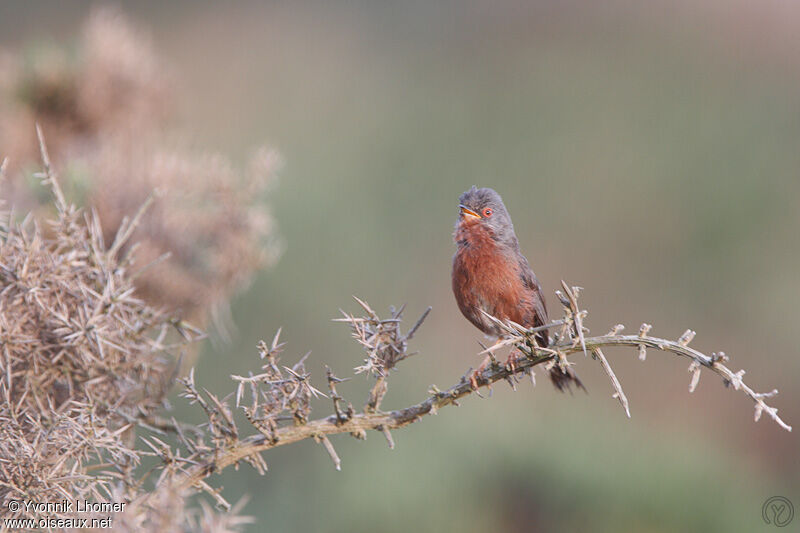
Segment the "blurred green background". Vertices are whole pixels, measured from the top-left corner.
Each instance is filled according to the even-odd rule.
[[[134,22],[151,31],[157,47],[180,75],[181,118],[200,145],[244,159],[250,148],[264,141],[280,150],[286,163],[271,201],[287,249],[280,261],[232,304],[237,331],[232,344],[207,344],[197,366],[197,380],[219,394],[234,389],[228,375],[258,369],[255,343],[283,326],[288,362],[310,350],[309,368],[322,386],[325,362],[344,376],[363,358],[345,326],[330,321],[341,308],[355,312],[354,293],[380,310],[407,302],[410,321],[430,304],[434,311],[411,346],[421,352],[393,374],[384,408],[397,408],[423,399],[430,385],[448,386],[479,361],[479,332],[462,318],[451,296],[449,275],[457,195],[473,184],[498,189],[513,217],[522,246],[550,298],[562,278],[583,287],[589,328],[600,334],[619,321],[635,332],[642,320],[654,324],[653,334],[676,338],[689,326],[699,333],[693,345],[706,352],[724,350],[756,390],[781,390],[774,401],[789,424],[800,425],[800,363],[795,332],[800,284],[800,4],[791,1],[579,2],[324,2],[314,3],[122,2]],[[231,501],[250,495],[245,512],[259,519],[250,531],[766,531],[760,508],[768,496],[784,495],[800,507],[800,440],[765,418],[754,425],[750,401],[708,373],[690,396],[685,361],[653,352],[642,364],[631,349],[608,353],[631,402],[632,420],[625,419],[599,366],[576,360],[591,394],[559,395],[541,377],[539,386],[497,387],[489,401],[473,398],[396,433],[393,452],[376,433],[364,442],[334,437],[344,470],[337,473],[323,449],[311,441],[268,452],[266,478],[246,468],[213,479]],[[0,3],[0,45],[16,47],[39,40],[70,40],[85,19],[91,3],[67,0],[55,3],[33,1]],[[340,389],[354,404],[361,405],[368,382],[360,376]],[[177,416],[192,416],[184,401],[175,400]],[[329,414],[329,403],[320,401],[315,414]]]

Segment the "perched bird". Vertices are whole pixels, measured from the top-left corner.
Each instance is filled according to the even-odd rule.
[[[498,341],[503,338],[503,331],[480,311],[502,320],[510,320],[528,328],[545,325],[548,321],[547,310],[541,287],[526,258],[522,255],[510,216],[499,194],[492,189],[473,187],[459,197],[459,215],[454,236],[457,247],[452,266],[452,287],[459,309],[469,321],[488,336]],[[574,385],[586,389],[572,370],[555,364],[550,371],[550,379],[560,392]],[[477,388],[477,379],[491,359],[487,357],[471,377],[472,388]],[[535,335],[538,345],[545,348],[549,343],[547,329]],[[513,368],[516,357],[513,350],[506,365]]]

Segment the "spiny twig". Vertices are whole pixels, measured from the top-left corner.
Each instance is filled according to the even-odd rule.
[[[63,213],[67,212],[68,206],[56,176],[55,171],[52,167],[48,151],[44,140],[44,136],[40,126],[37,122],[35,126],[39,144],[40,152],[44,167],[43,182],[51,188],[54,196],[57,209]]]
[[[764,400],[777,394],[777,389],[766,393],[757,393],[743,382],[744,371],[734,372],[723,364],[728,358],[723,354],[706,355],[688,346],[695,334],[690,329],[676,341],[649,336],[650,325],[644,324],[636,335],[621,335],[622,325],[617,325],[606,335],[579,338],[577,331],[583,331],[583,324],[575,319],[575,315],[586,313],[578,309],[575,291],[567,299],[568,303],[565,307],[566,319],[553,321],[546,326],[521,331],[518,324],[505,324],[510,334],[516,341],[515,347],[528,356],[519,360],[513,369],[500,365],[491,365],[480,375],[480,385],[488,385],[520,375],[531,374],[534,366],[551,362],[586,349],[598,359],[611,380],[617,398],[630,417],[628,401],[617,378],[603,353],[602,348],[621,346],[630,346],[640,350],[649,348],[691,359],[692,391],[696,385],[700,369],[705,368],[721,376],[725,384],[742,391],[755,402],[755,419],[766,413],[785,430],[792,430],[777,414],[777,409],[767,405]],[[390,431],[413,423],[449,405],[458,405],[458,400],[475,392],[466,375],[444,392],[433,385],[426,400],[406,408],[387,412],[366,411],[359,413],[345,412],[337,405],[341,400],[334,387],[340,380],[329,371],[328,378],[336,413],[316,420],[274,428],[268,435],[258,434],[228,445],[223,451],[183,470],[175,481],[177,489],[196,485],[210,473],[218,471],[270,449],[311,438],[322,444],[339,470],[341,461],[330,440],[331,435],[348,433],[363,439],[367,431],[379,431],[385,436],[391,449],[395,446]],[[527,339],[545,327],[553,327],[571,322],[570,333],[548,348],[531,345]],[[358,319],[349,316],[348,323],[360,323]],[[378,320],[375,315],[368,320]]]
[[[426,309],[406,335],[401,334],[400,325],[405,306],[398,309],[390,308],[391,317],[387,319],[381,319],[375,311],[364,301],[355,296],[353,297],[366,313],[365,317],[356,317],[342,311],[343,317],[333,320],[350,324],[353,338],[367,350],[367,356],[363,364],[355,368],[356,373],[365,373],[375,376],[376,380],[370,391],[365,407],[365,412],[377,412],[387,391],[387,384],[386,380],[391,370],[400,362],[414,354],[407,351],[408,343],[431,311],[430,306]]]
[[[618,399],[625,411],[629,419],[631,417],[627,398],[623,391],[620,383],[603,353],[599,347],[592,347],[592,355],[599,360],[603,369],[606,373],[611,381],[612,385],[615,390],[613,397]]]
[[[567,316],[571,319],[574,325],[575,336],[582,348],[584,355],[587,355],[586,345],[584,337],[584,329],[582,320],[583,315],[578,305],[578,295],[581,288],[576,286],[570,287],[563,279],[561,283],[564,293],[562,294],[560,290],[555,292],[567,312]]]

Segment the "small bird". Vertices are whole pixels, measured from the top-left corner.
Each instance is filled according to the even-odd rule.
[[[505,333],[480,311],[502,320],[510,320],[528,328],[543,326],[548,320],[546,305],[541,287],[526,258],[522,255],[510,216],[499,194],[494,189],[473,187],[459,197],[459,216],[454,234],[457,250],[453,258],[452,273],[452,287],[459,309],[469,321],[488,336],[499,342]],[[570,390],[572,385],[585,389],[582,383],[571,369],[555,365],[550,370],[550,379],[559,391]],[[472,386],[477,389],[477,379],[491,360],[488,355],[471,377]],[[538,346],[546,347],[549,343],[547,329],[536,334]],[[513,369],[516,358],[513,349],[506,364]]]

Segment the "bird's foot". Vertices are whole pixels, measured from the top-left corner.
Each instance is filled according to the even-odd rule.
[[[476,369],[471,375],[469,379],[472,389],[472,390],[477,391],[479,387],[478,383],[478,379],[480,376],[480,372]]]
[[[479,367],[474,371],[470,377],[470,383],[473,390],[477,390],[479,387],[478,380],[481,379],[481,376],[486,367],[492,362],[492,358],[491,354],[487,355]]]
[[[519,359],[518,351],[513,350],[509,355],[506,361],[505,366],[511,373],[516,373],[517,367],[517,363]]]

